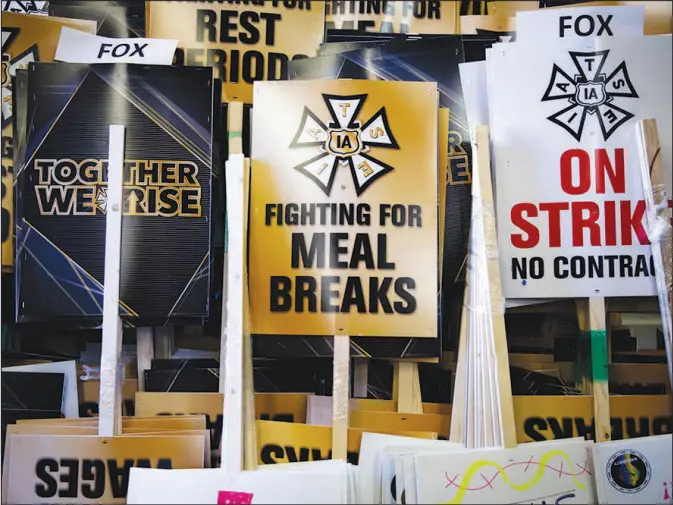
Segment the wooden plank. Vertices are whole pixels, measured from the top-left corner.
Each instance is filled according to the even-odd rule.
[[[337,459],[346,460],[348,444],[349,408],[350,366],[350,340],[349,336],[341,335],[335,335],[333,349],[333,381],[332,426],[332,459]]]
[[[594,297],[587,299],[576,299],[578,322],[581,332],[580,338],[589,339],[591,370],[589,378],[585,374],[583,378],[585,382],[583,394],[593,394],[593,403],[596,437],[597,442],[607,441],[611,440],[610,410],[609,399],[607,346],[606,315],[605,299],[601,297]]]
[[[354,366],[353,389],[353,398],[368,398],[368,380],[369,360],[365,358],[355,358],[353,361]]]
[[[226,409],[223,408],[223,423],[221,467],[228,472],[239,472],[243,470],[244,458],[244,386],[243,382],[244,368],[244,338],[243,331],[244,303],[244,218],[246,209],[244,209],[244,170],[245,160],[243,154],[232,154],[226,164],[227,221],[228,229],[228,270],[226,296],[222,297],[227,306],[227,316],[223,323],[222,345],[225,350],[224,371],[225,375],[224,392],[226,399]]]
[[[154,358],[153,327],[140,327],[136,329],[136,343],[137,367],[138,387],[140,391],[145,391],[144,371],[151,369],[151,363]]]
[[[516,431],[513,409],[506,329],[504,318],[505,302],[502,292],[496,226],[490,165],[490,151],[488,126],[475,126],[475,152],[473,157],[475,161],[474,171],[478,171],[478,178],[482,208],[482,217],[485,236],[486,254],[488,270],[489,295],[493,328],[493,343],[495,348],[497,380],[500,406],[503,443],[506,448],[517,446]]]
[[[397,378],[397,392],[398,412],[403,413],[423,413],[419,374],[418,369],[418,363],[407,361],[405,362],[399,362],[395,363]]]
[[[123,201],[123,169],[125,149],[125,127],[121,125],[111,125],[109,131],[108,178],[105,248],[103,320],[101,354],[99,406],[99,436],[104,437],[120,436],[121,432],[121,392],[124,375],[121,361],[122,333],[122,321],[119,315],[119,298]]]
[[[673,389],[673,334],[671,316],[673,312],[673,295],[672,260],[673,250],[670,212],[668,208],[670,195],[667,195],[666,178],[664,171],[656,119],[646,119],[638,122],[636,126],[642,181],[646,206],[645,216],[647,224],[648,236],[652,244],[652,253],[655,270],[655,277],[664,339],[669,370],[669,381]]]

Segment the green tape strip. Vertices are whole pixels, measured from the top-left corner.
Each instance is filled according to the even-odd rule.
[[[238,138],[242,137],[242,132],[240,131],[233,131],[228,133],[228,138],[231,139]]]
[[[607,334],[606,330],[593,330],[590,332],[591,344],[592,375],[594,382],[599,381],[604,382],[608,382],[608,365],[607,342]]]

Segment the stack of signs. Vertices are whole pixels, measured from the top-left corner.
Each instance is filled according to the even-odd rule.
[[[29,63],[40,61],[52,61],[59,39],[61,28],[65,26],[94,34],[96,27],[94,22],[5,12],[2,16],[2,224],[2,271],[12,271],[14,263],[13,230],[14,222],[13,210],[14,164],[13,125],[15,109],[12,98],[12,81],[18,69],[26,69]]]
[[[439,0],[416,0],[400,2],[392,1],[354,1],[326,0],[325,5],[325,29],[351,29],[363,32],[396,33],[450,34],[457,33],[457,24],[459,13],[459,4],[467,2],[443,2]]]
[[[98,436],[97,419],[41,419],[21,420],[7,428],[4,457],[2,494],[3,503],[29,504],[34,503],[104,503],[125,504],[131,467],[170,469],[199,469],[208,465],[210,458],[210,439],[203,416],[162,416],[151,418],[125,418],[121,420],[122,435],[108,438]]]
[[[517,41],[491,49],[487,61],[488,106],[494,155],[498,225],[503,293],[508,298],[656,296],[652,255],[644,220],[645,207],[634,123],[640,119],[653,118],[657,120],[668,195],[671,194],[672,121],[669,104],[672,76],[670,35],[643,36],[643,7],[601,7],[521,13],[517,16]]]
[[[178,39],[179,43],[175,58],[176,65],[213,67],[215,78],[223,81],[222,92],[224,101],[240,101],[251,104],[253,82],[261,80],[282,80],[287,78],[287,65],[289,61],[314,56],[323,38],[324,3],[313,0],[302,0],[287,2],[204,2],[200,1],[182,2],[148,1],[148,36],[155,38]]]
[[[120,38],[145,37],[146,13],[145,0],[124,0],[123,2],[107,0],[92,2],[85,0],[49,0],[49,15],[80,19],[92,20],[97,23],[97,32],[99,36]]]
[[[31,118],[31,129],[15,136],[17,160],[17,251],[16,304],[18,321],[76,320],[89,319],[95,323],[102,317],[107,196],[107,165],[109,126],[118,123],[126,126],[119,314],[139,324],[160,324],[209,316],[210,306],[213,221],[210,212],[220,197],[213,189],[218,177],[218,167],[213,162],[217,132],[215,117],[220,109],[220,92],[211,69],[114,64],[102,65],[40,63],[29,66],[23,87],[16,90],[19,104],[25,102],[25,114]]]
[[[391,505],[402,503],[412,504],[429,503],[471,504],[485,503],[552,503],[561,504],[578,503],[589,504],[596,503],[591,449],[594,444],[579,438],[555,441],[520,444],[513,449],[467,449],[457,444],[443,441],[416,440],[410,438],[367,433],[362,436],[360,464],[360,503],[371,503]]]
[[[669,434],[628,440],[595,444],[593,448],[593,462],[596,473],[596,486],[599,503],[608,505],[621,504],[661,503],[666,504],[673,504],[673,436]]]
[[[446,190],[446,205],[440,212],[440,248],[442,268],[442,317],[443,333],[447,338],[458,335],[463,286],[460,276],[465,257],[470,211],[471,154],[458,69],[459,63],[483,58],[484,50],[499,39],[495,37],[467,36],[412,36],[370,33],[365,34],[350,30],[329,30],[325,44],[320,47],[320,57],[290,62],[290,79],[298,80],[334,78],[394,81],[438,82],[440,105],[450,111],[448,141],[448,166],[441,166],[440,174],[447,173],[440,183]],[[357,344],[363,351],[362,356],[383,358],[412,357],[437,357],[441,352],[441,341],[421,341],[413,339],[377,340],[357,338]],[[309,347],[317,353],[330,352],[330,347],[314,339],[294,346],[291,341],[263,338],[255,341],[256,353],[271,357],[278,357],[281,349],[291,349],[297,352]]]
[[[127,500],[127,504],[219,504],[337,504],[360,503],[357,499],[357,468],[342,461],[323,461],[319,462],[278,465],[240,473],[226,473],[221,469],[203,470],[151,470],[139,468],[132,468]]]
[[[356,335],[372,337],[437,337],[438,246],[437,84],[347,80],[324,80],[320,81],[256,84],[254,97],[249,242],[249,270],[251,333],[265,335]],[[408,96],[414,96],[414,108],[408,108]]]

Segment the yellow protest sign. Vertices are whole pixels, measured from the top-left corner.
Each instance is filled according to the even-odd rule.
[[[94,380],[78,381],[78,387],[80,410],[80,416],[86,417],[98,415],[100,387],[100,380]],[[122,385],[122,415],[129,416],[134,415],[134,404],[135,394],[138,390],[138,379],[125,379]]]
[[[332,435],[332,428],[328,426],[313,426],[304,424],[267,421],[257,421],[256,426],[258,457],[258,464],[269,464],[314,461],[331,459]],[[348,428],[348,461],[357,464],[363,430]],[[436,439],[438,434],[427,432],[397,431],[385,428],[378,430],[365,430],[367,431],[428,439]]]
[[[94,34],[96,30],[96,22],[89,21],[22,14],[11,12],[2,12],[2,133],[1,137],[2,179],[2,219],[1,223],[2,241],[2,271],[12,270],[14,261],[13,237],[14,233],[13,190],[14,179],[13,164],[14,149],[13,140],[13,127],[12,78],[18,69],[26,69],[29,63],[39,61],[53,61],[61,30],[63,26]]]
[[[518,442],[525,442],[577,437],[594,438],[593,400],[592,396],[513,396],[514,410]],[[672,405],[671,396],[643,395],[641,396],[614,396],[610,398],[610,409],[612,432],[612,439],[616,440],[671,433],[673,430]]]
[[[322,2],[306,0],[278,1],[268,1],[251,2],[148,1],[147,33],[149,37],[179,40],[175,63],[179,65],[214,67],[214,77],[222,80],[223,100],[252,103],[252,83],[259,80],[275,80],[288,79],[287,63],[291,60],[315,56],[323,37],[324,11]]]
[[[204,467],[205,437],[197,435],[185,436],[171,436],[167,435],[101,438],[94,436],[40,435],[12,435],[6,463],[8,467],[6,485],[7,503],[20,504],[45,503],[49,504],[94,503],[125,503],[131,467],[179,469]]]
[[[325,29],[343,29],[389,33],[440,34],[453,34],[458,33],[456,29],[460,2],[456,1],[425,0],[383,1],[357,0],[353,1],[325,0]]]
[[[448,439],[450,427],[450,415],[432,414],[410,414],[394,412],[358,411],[352,411],[350,414],[350,421],[349,426],[367,431],[386,429],[396,431],[418,431],[433,432],[437,433],[439,438]]]
[[[174,430],[201,430],[206,429],[206,423],[205,416],[201,415],[179,415],[175,416],[141,417],[122,417],[122,430],[133,429],[144,429],[150,431],[155,431],[171,429]],[[77,427],[84,426],[98,426],[98,418],[55,418],[53,419],[23,419],[17,420],[17,424],[33,424],[44,425],[73,426]]]
[[[438,241],[438,169],[437,83],[337,80],[256,83],[253,113],[252,172],[250,203],[250,300],[251,330],[252,334],[317,335],[339,334],[378,337],[437,337]]]

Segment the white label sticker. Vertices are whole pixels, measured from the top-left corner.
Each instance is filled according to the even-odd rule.
[[[627,6],[584,7],[574,8],[550,9],[516,12],[516,31],[517,42],[523,42],[527,40],[544,38],[551,39],[587,38],[625,36],[642,36],[644,31],[644,24],[645,10],[643,5]]]
[[[101,37],[65,27],[63,26],[54,59],[58,61],[89,64],[96,63],[123,63],[153,65],[171,65],[178,40],[160,39],[130,38],[126,39]]]

